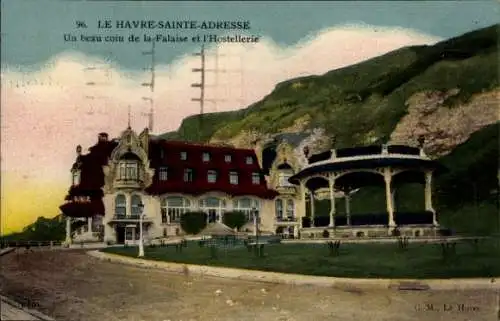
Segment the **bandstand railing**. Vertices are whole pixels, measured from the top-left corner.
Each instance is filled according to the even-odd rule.
[[[365,226],[374,225],[381,226],[379,225],[388,226],[389,222],[388,213],[374,213],[370,214],[356,214],[350,216],[350,224],[347,224],[347,216],[343,215],[334,217],[335,227],[349,226]],[[433,213],[429,211],[423,211],[419,212],[394,212],[394,220],[397,226],[414,225],[427,225],[433,223]],[[327,216],[316,216],[314,219],[314,227],[328,227],[331,219]],[[311,221],[310,217],[302,217],[302,227],[311,227]]]
[[[347,158],[368,156],[387,155],[402,155],[407,157],[410,156],[423,156],[423,151],[419,148],[403,145],[369,145],[371,146],[352,147],[348,148],[334,149],[317,154],[313,155],[309,159],[309,164],[312,164],[332,159]]]

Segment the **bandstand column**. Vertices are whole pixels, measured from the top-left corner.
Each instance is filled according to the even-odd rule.
[[[70,217],[66,217],[66,237],[65,241],[67,244],[71,244],[71,219]]]
[[[331,206],[330,209],[330,222],[329,227],[333,227],[335,226],[335,222],[334,219],[336,210],[335,205],[335,196],[334,192],[335,180],[335,176],[332,174],[331,173],[328,179],[329,183],[330,201]]]
[[[430,171],[426,171],[425,174],[425,207],[426,211],[431,211],[433,214],[433,225],[437,226],[438,225],[436,217],[436,214],[432,204],[432,172]]]
[[[347,192],[345,194],[345,202],[346,216],[347,222],[346,222],[349,227],[350,223],[350,194],[351,193]]]
[[[310,191],[310,200],[311,218],[311,227],[314,227],[315,209],[314,199],[314,192],[312,191]]]
[[[391,189],[392,174],[390,169],[386,168],[384,172],[385,187],[386,193],[386,198],[387,210],[389,217],[389,227],[395,227],[394,217],[394,213],[393,200]]]
[[[397,205],[395,201],[396,188],[394,186],[391,191],[391,198],[393,209],[393,211],[397,211]]]
[[[302,217],[304,217],[306,213],[306,189],[304,181],[301,180],[300,183],[300,188],[301,202],[300,217],[297,218],[300,220],[299,225],[302,229],[303,227],[302,223],[303,225]]]
[[[92,217],[88,217],[87,221],[88,227],[88,232],[91,233],[92,233]]]

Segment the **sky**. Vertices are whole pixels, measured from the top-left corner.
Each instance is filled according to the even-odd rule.
[[[191,41],[192,37],[212,34],[260,37],[258,42],[249,44],[206,43],[208,69],[226,70],[218,73],[207,73],[207,98],[219,101],[206,104],[206,113],[243,108],[269,94],[277,83],[295,77],[322,73],[359,62],[405,46],[429,44],[497,23],[500,15],[498,2],[490,1],[340,2],[268,2],[246,1],[240,2],[92,1],[2,0],[1,5],[1,207],[1,233],[18,230],[41,216],[51,217],[57,215],[70,183],[69,169],[74,161],[76,145],[81,144],[85,150],[97,141],[97,133],[104,131],[115,137],[126,128],[130,109],[132,127],[138,132],[147,126],[148,98],[153,98],[155,106],[153,133],[157,134],[177,129],[184,117],[198,113],[200,107],[190,99],[199,96],[199,90],[190,86],[199,81],[199,74],[190,71],[200,66],[200,58],[192,55],[200,49],[201,43]],[[117,29],[115,23],[120,20],[191,21],[249,21],[249,30]],[[158,36],[189,37],[187,42],[156,42],[155,47],[155,91],[141,85],[150,81],[151,56],[143,53],[151,50],[151,44],[143,41],[143,35]],[[81,40],[81,36],[124,36],[124,42],[90,42]],[[112,29],[98,29],[98,21],[111,20]],[[141,42],[127,42],[131,34],[138,36]],[[78,41],[65,41],[65,35],[75,36]]]

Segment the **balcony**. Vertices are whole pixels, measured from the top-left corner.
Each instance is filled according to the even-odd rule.
[[[285,225],[298,224],[298,219],[295,217],[275,217],[275,224],[278,225]]]
[[[111,222],[139,222],[140,218],[140,216],[138,215],[123,215],[115,214],[112,219]],[[152,218],[146,216],[142,218],[144,222],[152,222]]]
[[[116,179],[114,183],[114,187],[117,188],[141,188],[142,184],[143,186],[143,181],[140,179]]]
[[[284,194],[296,194],[297,192],[297,187],[293,185],[279,185],[277,186],[276,187],[276,191],[283,195]]]

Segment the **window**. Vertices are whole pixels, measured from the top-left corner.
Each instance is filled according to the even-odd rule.
[[[233,209],[234,211],[243,212],[245,215],[247,222],[252,222],[253,220],[253,210],[260,210],[260,204],[259,200],[255,199],[245,198],[241,198],[233,201]]]
[[[209,162],[210,160],[210,154],[206,152],[204,152],[202,156],[203,163],[204,162]]]
[[[125,195],[121,194],[120,194],[115,197],[115,215],[118,216],[125,216],[126,214],[126,199]]]
[[[193,180],[193,170],[189,168],[184,170],[184,181],[187,182],[192,182]]]
[[[72,185],[75,186],[80,184],[80,171],[74,171],[72,174]]]
[[[119,168],[119,179],[122,180],[137,180],[138,178],[138,165],[137,161],[120,161]]]
[[[209,170],[207,173],[207,181],[210,183],[215,183],[217,179],[217,172],[214,170]]]
[[[232,160],[232,159],[231,155],[227,154],[226,156],[225,154],[225,161],[226,163],[230,163]]]
[[[200,208],[213,208],[226,207],[225,201],[215,197],[209,197],[200,200],[199,203]]]
[[[180,152],[180,159],[183,160],[187,160],[187,152],[182,151],[184,152]]]
[[[132,195],[131,200],[131,215],[134,216],[139,216],[141,213],[142,215],[141,210],[142,210],[139,206],[139,204],[143,203],[141,201],[141,197],[138,195]]]
[[[253,164],[253,158],[251,156],[247,156],[246,159],[246,164],[249,165]]]
[[[230,182],[230,184],[235,185],[239,184],[238,183],[238,173],[233,171],[234,172],[230,172],[229,176]]]
[[[161,209],[162,223],[166,223],[171,222],[176,223],[180,222],[181,215],[191,210],[190,209],[190,201],[184,197],[178,196],[169,196],[171,197],[162,198],[161,203]]]
[[[288,172],[280,172],[279,175],[279,186],[284,187],[292,186],[294,185],[289,182],[289,179],[292,175],[292,173]]]
[[[277,218],[280,219],[283,217],[283,201],[281,199],[277,199],[275,202],[275,213]]]
[[[168,180],[168,168],[166,167],[160,167],[159,170],[159,179],[160,181],[164,181]]]
[[[260,183],[260,174],[258,173],[252,173],[252,184],[257,185],[261,184]]]
[[[162,148],[160,151],[160,157],[162,160],[165,156],[164,151]]]
[[[287,204],[286,209],[287,217],[290,218],[294,218],[294,201],[290,199],[288,201],[287,199]]]

